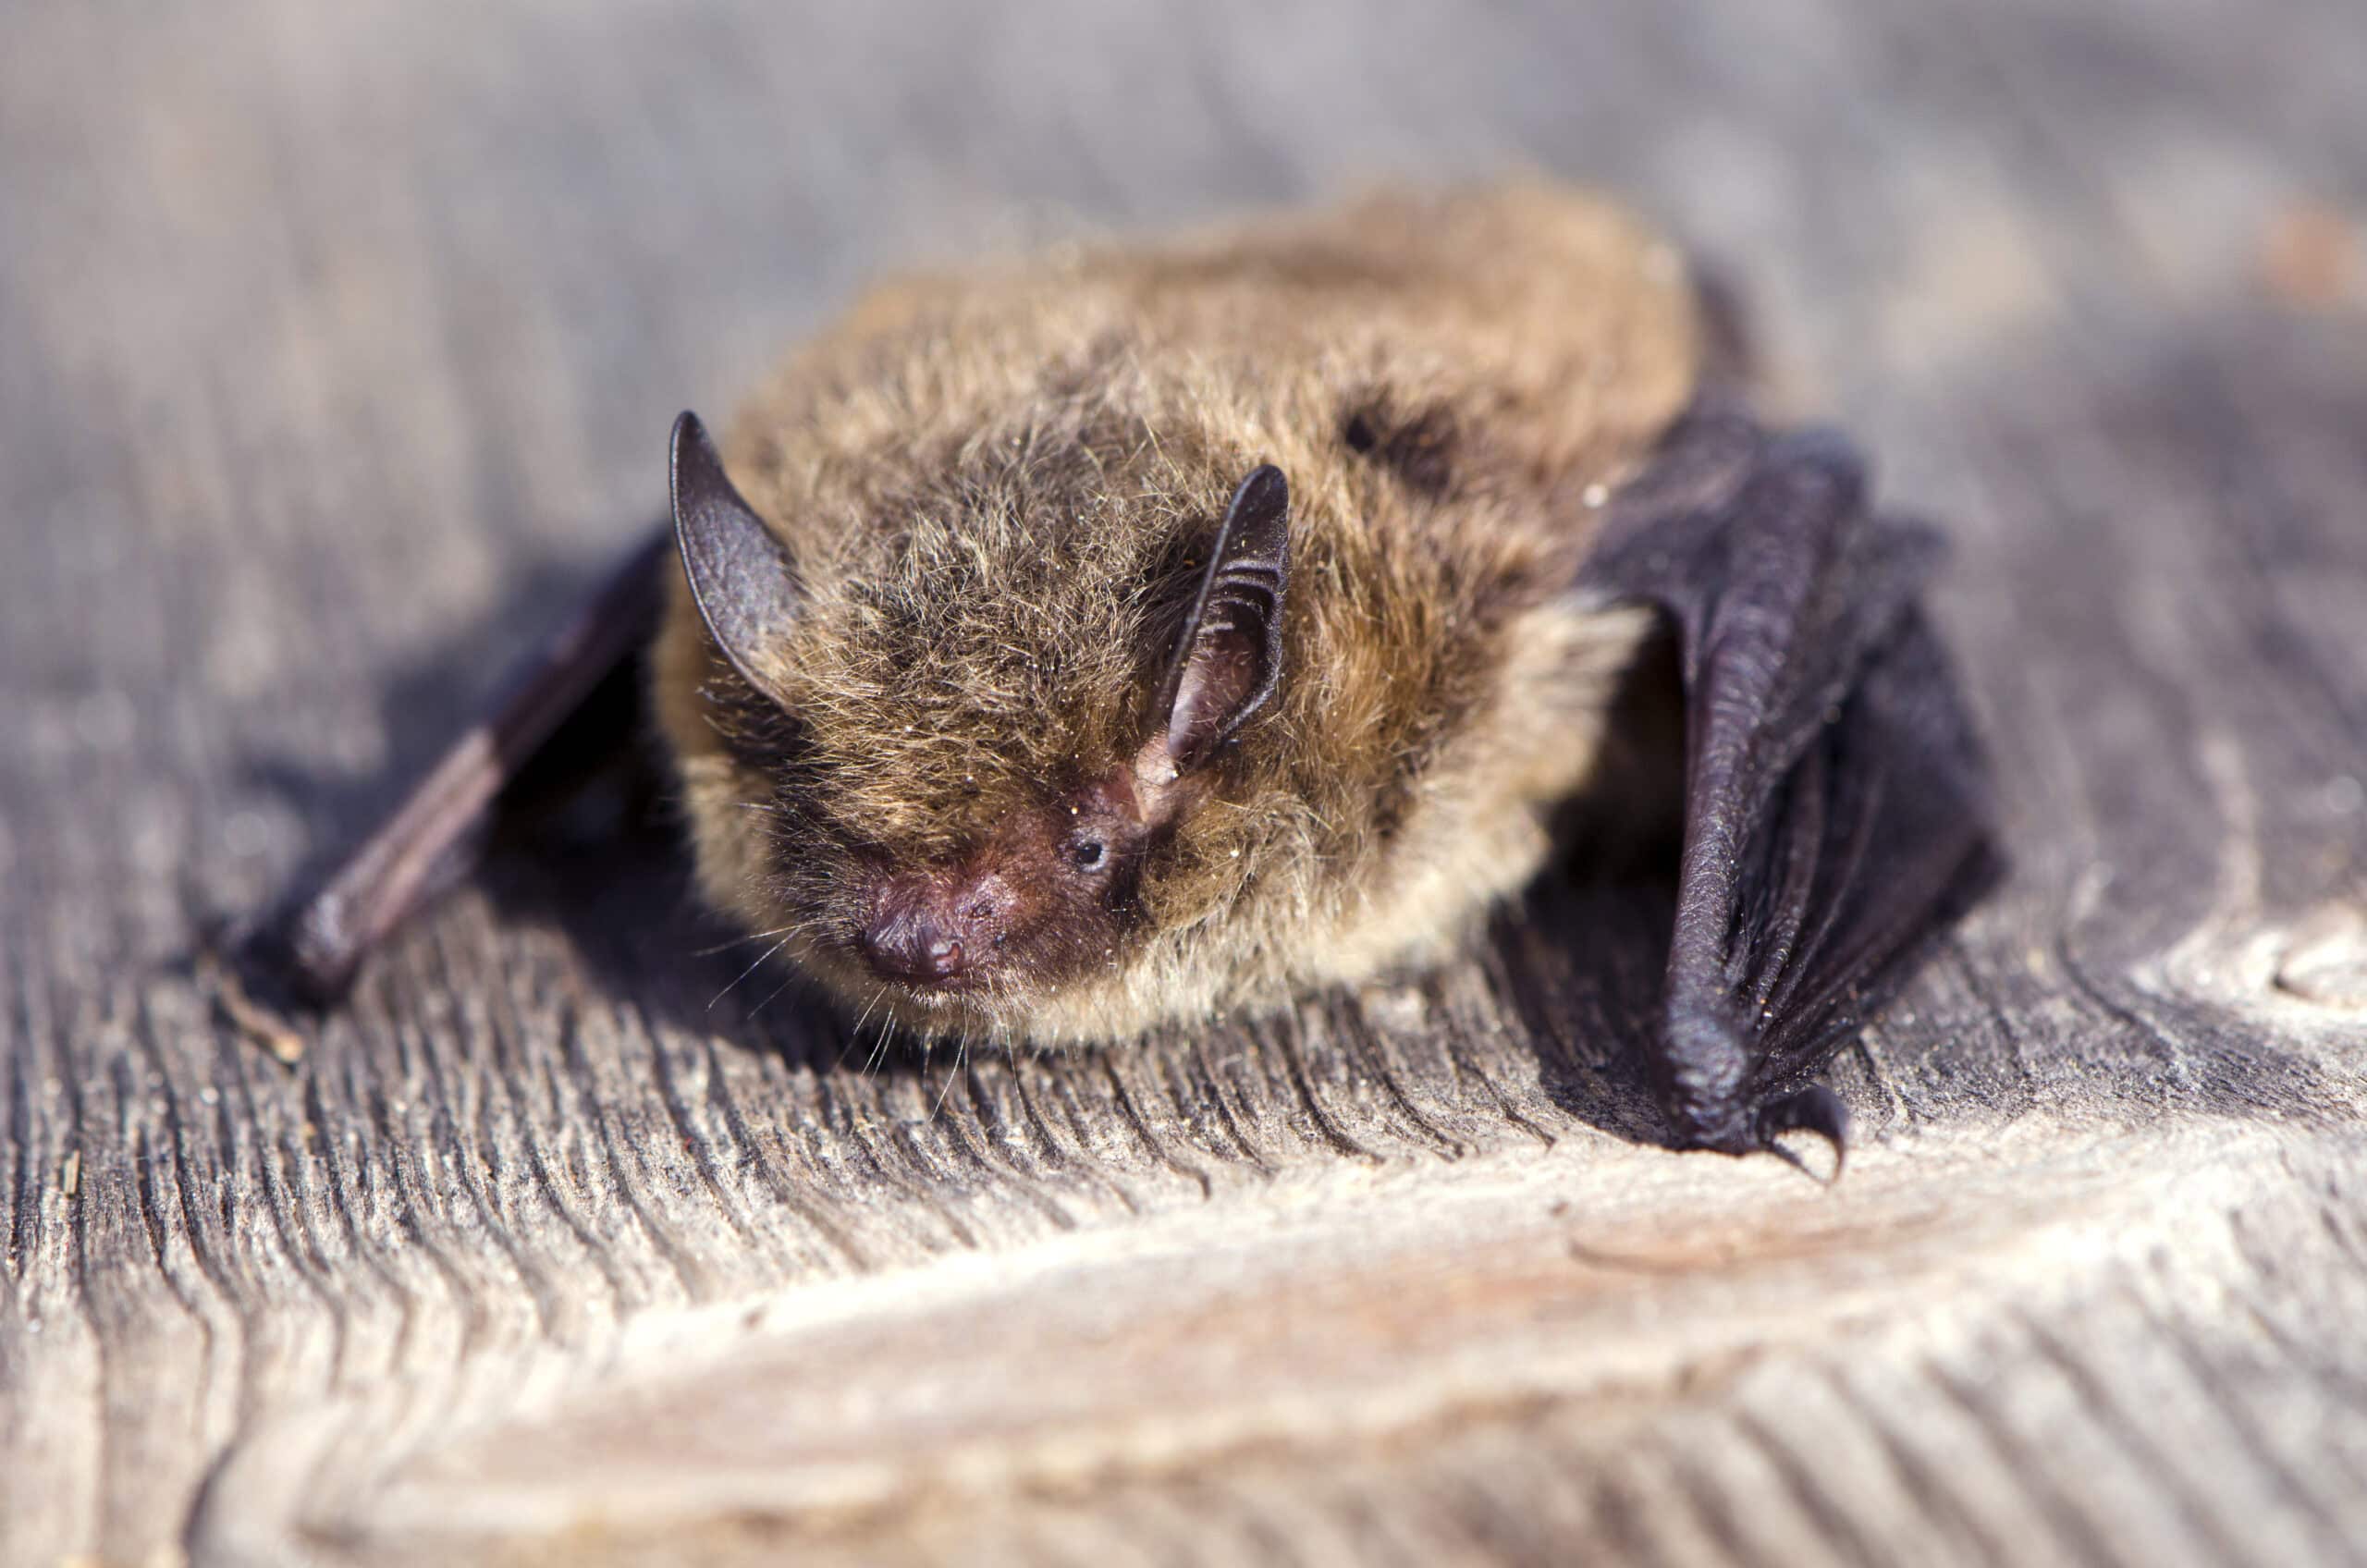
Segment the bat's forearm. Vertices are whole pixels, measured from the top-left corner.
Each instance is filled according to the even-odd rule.
[[[380,825],[318,885],[249,943],[244,957],[250,973],[302,1005],[323,1008],[341,998],[363,958],[434,897],[445,879],[461,867],[501,791],[607,678],[643,646],[656,620],[672,540],[662,532],[635,546],[553,638],[532,652],[511,674],[484,715],[457,739]]]

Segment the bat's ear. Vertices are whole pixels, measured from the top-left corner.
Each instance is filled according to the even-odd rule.
[[[1282,659],[1282,625],[1290,557],[1288,486],[1280,470],[1266,464],[1253,471],[1236,488],[1172,655],[1157,711],[1165,715],[1167,753],[1179,772],[1207,759],[1268,700],[1279,682]]]
[[[760,692],[775,694],[757,668],[765,649],[797,619],[801,590],[793,560],[730,482],[700,420],[685,411],[673,425],[670,471],[672,511],[680,555],[696,606],[717,643],[741,675]]]

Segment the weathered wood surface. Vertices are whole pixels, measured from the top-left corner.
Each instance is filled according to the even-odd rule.
[[[1012,8],[212,4],[14,7],[0,62],[0,1560],[245,1562],[814,1561],[2296,1562],[2367,1552],[2367,25],[2355,2],[1741,0],[1722,6],[1196,6],[1157,18],[1071,0]],[[585,836],[506,858],[372,974],[354,1009],[292,1072],[236,1041],[187,963],[205,922],[263,901],[308,854],[348,840],[603,556],[656,512],[670,414],[725,405],[789,338],[879,266],[1417,176],[1525,164],[1626,189],[1726,260],[1807,408],[1852,426],[1883,459],[1886,494],[1947,518],[1961,547],[1938,605],[1993,741],[2016,875],[1835,1071],[1869,1136],[1840,1186],[1637,1141],[1632,897],[1549,889],[1463,970],[1254,1029],[1056,1060],[869,1063],[827,1020],[743,1002],[663,853]]]

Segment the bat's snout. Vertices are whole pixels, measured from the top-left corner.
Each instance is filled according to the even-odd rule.
[[[984,976],[1001,944],[1010,902],[987,880],[964,884],[927,876],[903,876],[883,881],[858,932],[857,945],[865,962],[880,978],[915,987],[951,989]]]
[[[967,952],[959,937],[944,935],[926,922],[914,922],[900,929],[874,927],[864,932],[862,945],[865,959],[882,978],[918,984],[934,984],[956,978],[967,970]]]

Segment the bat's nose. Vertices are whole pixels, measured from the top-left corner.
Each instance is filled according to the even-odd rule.
[[[873,920],[861,932],[860,944],[866,962],[883,978],[931,985],[952,979],[965,972],[967,957],[963,940],[945,931],[927,914],[911,914]]]
[[[947,986],[975,974],[992,948],[990,925],[999,910],[974,889],[961,889],[967,897],[953,896],[958,890],[935,885],[934,879],[898,879],[882,888],[857,936],[864,961],[882,978],[922,986]]]

